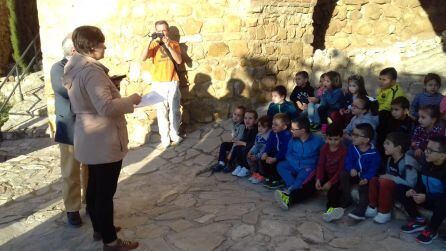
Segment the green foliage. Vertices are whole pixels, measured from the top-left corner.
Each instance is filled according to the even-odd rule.
[[[11,42],[13,49],[13,57],[14,61],[18,64],[22,71],[26,69],[26,65],[23,59],[21,59],[22,47],[21,49],[20,37],[17,18],[16,5],[16,0],[6,0],[7,7],[9,11],[9,26],[11,35],[10,36]]]
[[[7,103],[3,109],[4,110],[0,111],[0,127],[4,125],[3,124],[8,120],[9,113],[9,111],[12,107],[12,105],[11,103]],[[5,98],[2,94],[0,97],[0,105],[2,105],[5,99]]]

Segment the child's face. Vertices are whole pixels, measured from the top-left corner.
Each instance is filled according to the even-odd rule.
[[[367,112],[364,108],[364,106],[363,101],[359,99],[355,99],[352,104],[351,109],[352,107],[352,114],[355,115],[362,115],[366,113]]]
[[[348,91],[352,94],[354,95],[358,93],[359,89],[359,87],[354,81],[350,81],[348,85]]]
[[[323,87],[324,85],[324,78],[325,77],[321,76],[317,87]]]
[[[259,123],[258,126],[258,132],[261,134],[263,134],[267,132],[268,131],[268,127],[265,127]]]
[[[272,131],[276,133],[283,131],[287,129],[287,125],[280,119],[274,119],[272,125]]]
[[[327,139],[327,143],[328,143],[330,147],[335,148],[336,148],[341,144],[342,138],[341,136],[328,136]]]
[[[393,154],[401,151],[400,148],[395,146],[394,143],[387,139],[386,139],[383,144],[383,145],[385,152],[386,155],[391,155]]]
[[[430,141],[429,140],[425,151],[426,161],[431,163],[433,162],[437,162],[438,160],[442,160],[443,163],[446,158],[446,153],[442,153],[440,150],[440,144],[436,142]]]
[[[239,123],[243,121],[244,117],[244,114],[242,110],[240,109],[235,109],[232,115],[232,119],[235,123]]]
[[[425,128],[429,128],[433,127],[436,122],[436,119],[431,117],[427,111],[423,110],[419,110],[418,115],[419,113],[419,116],[418,121],[421,127]]]
[[[384,89],[393,86],[394,82],[395,82],[390,76],[386,75],[380,75],[379,78],[379,87]]]
[[[397,120],[403,120],[406,116],[408,112],[408,109],[404,109],[399,105],[391,105],[391,113],[393,118]]]
[[[295,76],[294,81],[296,85],[296,86],[301,87],[305,87],[306,83],[307,83],[308,79],[300,75],[296,75],[298,76]]]
[[[325,88],[330,89],[332,88],[332,83],[330,79],[326,76],[324,78],[323,85]]]
[[[352,143],[356,146],[357,146],[369,143],[370,141],[370,139],[366,137],[365,136],[362,131],[361,131],[356,128],[354,128],[352,134],[351,133],[352,139]]]
[[[246,127],[250,128],[254,127],[257,122],[256,118],[255,120],[255,115],[253,113],[247,112],[246,112],[244,116],[244,123]]]
[[[428,81],[425,85],[425,88],[426,92],[430,94],[434,94],[438,92],[439,88],[439,84],[434,80],[432,80]]]
[[[282,103],[285,98],[286,97],[282,96],[277,92],[274,92],[274,90],[271,94],[271,98],[272,102],[276,104],[281,103]]]

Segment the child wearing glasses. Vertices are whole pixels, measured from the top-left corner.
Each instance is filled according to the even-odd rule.
[[[419,125],[415,129],[413,133],[411,143],[412,153],[417,160],[422,159],[423,152],[426,148],[429,139],[435,136],[440,136],[444,135],[444,130],[439,124],[440,116],[439,107],[434,105],[427,105],[420,108],[418,112],[419,117],[418,118]]]
[[[349,147],[345,160],[344,169],[340,174],[341,206],[335,210],[340,211],[339,216],[342,217],[345,208],[349,207],[352,202],[351,193],[352,184],[359,184],[358,188],[359,196],[359,202],[356,207],[348,216],[356,220],[365,220],[365,212],[368,205],[368,190],[369,182],[375,175],[379,167],[381,158],[379,153],[373,144],[371,143],[375,133],[372,125],[365,123],[361,123],[354,128],[352,134],[352,143]]]
[[[314,89],[311,85],[309,81],[309,74],[305,71],[300,71],[295,74],[294,80],[295,86],[290,96],[290,99],[296,106],[298,114],[301,114],[307,110],[309,101],[309,97],[314,97]]]
[[[425,160],[422,164],[421,181],[415,188],[405,189],[403,188],[398,191],[398,199],[401,203],[412,220],[408,224],[401,227],[401,230],[405,233],[412,233],[421,232],[416,238],[417,241],[424,244],[430,244],[438,235],[437,230],[446,217],[446,136],[437,136],[429,139],[425,152]],[[422,217],[417,208],[419,206],[430,209],[433,213],[429,223]]]
[[[378,116],[376,114],[372,114],[370,110],[370,106],[371,102],[369,101],[368,97],[364,96],[357,96],[354,100],[351,106],[352,115],[354,115],[350,122],[347,126],[344,131],[344,138],[347,142],[351,142],[352,138],[351,135],[356,125],[363,123],[367,123],[372,125],[374,132],[378,126],[379,122]]]

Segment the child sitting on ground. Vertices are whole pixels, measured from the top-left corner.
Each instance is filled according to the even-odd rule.
[[[359,202],[357,206],[348,216],[359,221],[365,219],[365,212],[368,205],[368,191],[369,181],[375,176],[380,164],[380,155],[372,143],[371,143],[374,137],[374,131],[372,126],[367,123],[363,123],[357,125],[352,134],[352,143],[349,147],[345,161],[344,169],[340,174],[341,206],[335,210],[338,211],[341,218],[345,208],[349,207],[352,202],[351,193],[352,184],[359,184],[358,188],[359,196]]]
[[[314,97],[314,89],[311,85],[309,81],[309,76],[307,72],[305,71],[301,71],[297,73],[296,74],[294,80],[295,86],[290,96],[290,99],[296,106],[299,115],[300,114],[308,109],[309,97]]]
[[[315,94],[314,97],[309,97],[308,99],[309,101],[307,111],[306,113],[311,124],[312,129],[317,129],[320,124],[320,120],[319,116],[318,111],[317,111],[320,105],[320,100],[325,91],[324,81],[325,73],[320,76],[319,86],[317,90],[315,90]],[[304,116],[306,112],[303,112],[302,116]]]
[[[325,133],[327,127],[328,119],[331,113],[336,112],[343,107],[343,102],[344,96],[342,88],[342,84],[341,77],[339,73],[335,71],[330,71],[325,74],[324,81],[324,85],[326,90],[321,98],[320,105],[318,109],[319,116],[321,121],[321,129],[322,133]]]
[[[351,135],[356,125],[363,123],[367,123],[371,125],[375,131],[379,124],[379,120],[377,114],[372,114],[370,110],[370,106],[371,102],[369,100],[366,96],[357,96],[351,106],[353,117],[348,125],[344,131],[344,138],[347,142],[351,142],[352,138]]]
[[[260,169],[261,165],[259,164],[261,159],[262,154],[265,149],[267,140],[271,130],[271,120],[266,116],[261,116],[258,121],[258,133],[255,139],[255,143],[253,147],[249,151],[247,155],[247,162],[250,168],[252,174],[249,180],[251,183],[256,184],[260,183],[264,181],[264,171]]]
[[[249,175],[249,172],[247,160],[247,152],[251,149],[254,144],[257,133],[257,123],[258,115],[256,111],[252,110],[249,110],[245,112],[244,118],[244,122],[245,128],[242,139],[234,142],[234,146],[232,151],[236,158],[234,159],[237,165],[235,169],[232,173],[232,175],[240,177],[245,177]]]
[[[277,171],[285,182],[287,188],[283,191],[277,190],[275,192],[275,198],[281,208],[287,210],[292,205],[312,196],[315,191],[315,171],[320,150],[324,144],[324,140],[319,136],[311,133],[310,128],[310,121],[306,118],[301,118],[292,121],[291,127],[292,137],[293,137],[289,143],[285,160],[277,164]]]
[[[421,159],[423,153],[426,148],[429,139],[435,136],[444,136],[444,130],[439,124],[440,115],[438,106],[432,105],[428,105],[419,108],[418,115],[419,115],[418,119],[419,125],[415,129],[412,136],[412,140],[411,145],[413,151],[413,155],[417,159]]]
[[[271,93],[271,98],[272,102],[269,106],[267,112],[267,116],[272,119],[276,114],[280,113],[284,113],[288,115],[290,119],[292,119],[297,118],[298,114],[298,113],[294,104],[286,100],[287,92],[286,88],[284,86],[280,85],[274,88]]]
[[[243,124],[244,116],[246,109],[244,106],[237,106],[232,115],[232,129],[231,134],[232,138],[231,142],[223,142],[220,146],[218,162],[217,164],[213,166],[213,172],[219,172],[226,168],[226,161],[232,158],[230,153],[232,149],[234,142],[242,139],[245,128],[245,125]],[[227,166],[227,171],[231,170]]]
[[[409,109],[410,103],[409,105],[409,100],[405,97],[400,96],[394,99],[391,104],[391,116],[388,120],[386,125],[379,126],[378,136],[378,140],[377,145],[381,153],[383,153],[383,145],[384,141],[389,133],[394,132],[401,132],[411,136],[415,125],[415,121],[408,115]]]
[[[339,211],[333,210],[340,207],[339,180],[339,173],[344,169],[344,161],[347,151],[346,147],[342,143],[343,130],[334,124],[328,125],[326,136],[326,143],[322,148],[319,157],[316,174],[316,182],[315,186],[316,190],[327,192],[327,198],[326,211],[323,215],[323,219],[327,222],[339,217]]]
[[[282,184],[281,179],[277,171],[276,167],[277,163],[285,159],[285,154],[286,154],[289,141],[291,138],[291,133],[289,130],[290,124],[290,120],[287,114],[279,113],[274,116],[272,124],[272,130],[268,138],[265,149],[264,153],[262,155],[261,160],[262,170],[264,171],[264,175],[265,179],[264,184],[265,187],[271,189],[276,189],[283,185]]]
[[[405,153],[410,149],[410,139],[407,134],[400,132],[394,132],[389,134],[384,142],[384,152],[387,157],[383,162],[384,169],[382,173],[379,177],[374,177],[370,180],[369,189],[369,205],[366,211],[366,217],[373,218],[374,222],[383,224],[389,222],[391,219],[391,213],[393,206],[393,196],[396,186],[403,186],[409,189],[415,187],[417,181],[419,165],[417,161],[411,156]]]
[[[402,204],[405,210],[412,219],[410,223],[401,227],[402,231],[406,233],[422,232],[416,238],[417,241],[424,244],[430,244],[438,235],[438,230],[446,216],[446,137],[442,136],[430,138],[425,151],[425,160],[422,164],[421,179],[415,189],[400,189],[398,192],[398,199]],[[433,211],[433,213],[429,223],[422,217],[417,208],[418,205]]]
[[[441,79],[439,75],[432,73],[428,73],[424,79],[424,91],[416,95],[411,105],[410,109],[410,113],[414,118],[418,118],[418,109],[422,106],[429,105],[433,105],[440,106],[440,103],[443,97],[444,96],[438,92],[441,86]]]

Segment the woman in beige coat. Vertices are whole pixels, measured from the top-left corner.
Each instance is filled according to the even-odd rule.
[[[127,97],[121,98],[120,93],[108,76],[108,69],[98,61],[104,57],[105,45],[105,37],[99,28],[92,26],[82,26],[75,29],[72,36],[73,43],[77,52],[66,65],[63,80],[69,96],[72,110],[76,115],[74,134],[74,144],[75,158],[79,161],[88,165],[90,176],[87,189],[87,209],[91,219],[94,231],[94,239],[103,241],[105,250],[129,250],[138,247],[138,242],[125,241],[118,239],[116,233],[119,228],[115,228],[113,221],[113,197],[115,193],[123,159],[127,152],[128,138],[124,114],[133,112],[134,106],[140,102],[141,98],[137,93]]]

